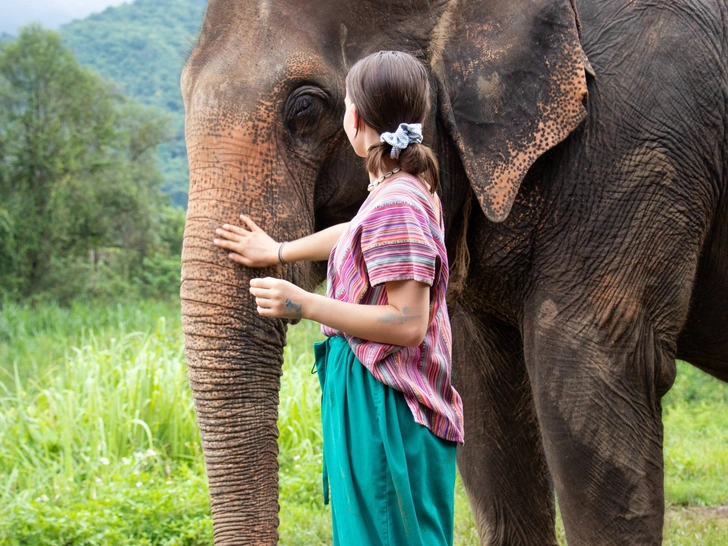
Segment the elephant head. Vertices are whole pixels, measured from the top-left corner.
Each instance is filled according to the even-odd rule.
[[[370,52],[385,49],[405,50],[427,61],[432,73],[433,106],[425,137],[440,151],[443,176],[442,192],[448,225],[452,224],[471,189],[489,220],[501,221],[507,216],[523,176],[538,156],[567,136],[584,118],[583,100],[586,93],[584,56],[579,43],[576,13],[569,1],[522,0],[355,2],[268,0],[210,0],[199,39],[184,69],[182,79],[190,176],[189,205],[184,240],[181,296],[187,358],[208,473],[216,544],[274,544],[277,539],[277,404],[286,322],[260,318],[248,293],[248,279],[263,275],[281,276],[309,290],[323,279],[322,268],[309,264],[288,264],[261,273],[234,265],[212,243],[215,228],[245,212],[278,241],[288,240],[351,218],[366,195],[367,178],[361,163],[355,158],[342,129],[344,82],[349,65]]]

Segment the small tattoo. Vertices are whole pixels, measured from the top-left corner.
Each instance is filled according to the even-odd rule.
[[[408,321],[417,319],[421,318],[418,316],[408,316],[409,309],[408,307],[404,307],[401,314],[394,313],[390,313],[378,319],[379,323],[387,324],[395,322],[400,325],[404,325]]]
[[[381,323],[387,324],[392,322],[396,317],[396,315],[392,313],[389,314],[381,317],[377,320]]]
[[[289,299],[286,299],[285,306],[286,304],[286,310],[289,312],[293,312],[296,316],[300,317],[301,315],[301,310],[302,306],[301,304],[297,304],[293,302]]]

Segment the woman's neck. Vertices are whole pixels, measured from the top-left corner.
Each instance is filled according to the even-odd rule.
[[[369,172],[370,183],[378,179],[385,175],[389,174],[393,171],[399,167],[399,162],[390,158],[385,158],[384,163],[384,168],[381,172],[375,173]]]
[[[375,173],[369,172],[370,181],[373,182],[380,177],[398,167],[399,167],[399,161],[386,156],[383,163],[384,169],[382,172]],[[368,149],[372,146],[380,143],[380,135],[373,129],[367,126],[364,130],[363,139],[364,137],[365,149]]]

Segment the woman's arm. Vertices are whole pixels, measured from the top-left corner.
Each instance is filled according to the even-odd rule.
[[[284,280],[272,278],[251,279],[250,293],[255,296],[259,314],[263,316],[294,319],[301,318],[311,319],[353,336],[372,341],[402,346],[417,346],[422,343],[429,323],[430,299],[430,286],[414,280],[396,281],[385,283],[389,305],[368,305],[347,303],[308,292]]]
[[[264,267],[278,264],[281,244],[273,239],[245,215],[240,215],[241,219],[247,228],[226,224],[216,230],[217,238],[213,241],[216,246],[230,251],[229,258],[234,261],[250,267]],[[281,254],[285,262],[302,261],[313,261],[326,260],[336,242],[349,223],[342,223],[293,241],[285,242]]]
[[[327,260],[336,242],[348,226],[348,222],[332,226],[323,230],[293,241],[286,242],[282,251],[282,256],[285,262],[302,261],[318,261]]]

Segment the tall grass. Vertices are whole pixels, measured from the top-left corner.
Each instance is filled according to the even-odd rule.
[[[329,510],[323,504],[322,471],[322,436],[320,416],[320,403],[321,393],[317,376],[312,373],[313,358],[313,342],[323,338],[317,324],[309,321],[303,321],[294,327],[290,328],[284,353],[284,365],[281,386],[278,424],[279,432],[280,544],[285,546],[330,544],[331,532]]]
[[[80,304],[69,310],[53,306],[34,308],[5,305],[0,316],[5,339],[0,344],[0,469],[0,500],[10,517],[0,519],[0,544],[57,544],[70,539],[72,544],[99,544],[126,543],[96,530],[108,526],[135,545],[159,534],[154,528],[139,534],[139,521],[145,504],[158,514],[152,519],[161,531],[167,527],[158,518],[175,509],[165,491],[179,489],[180,483],[192,480],[200,493],[194,503],[197,516],[191,527],[205,534],[210,526],[200,518],[208,518],[199,439],[184,360],[179,321],[175,303],[142,302],[94,309]],[[129,509],[136,515],[121,522]],[[123,528],[132,524],[137,530]]]
[[[134,544],[195,545],[211,544],[211,526],[204,469],[184,360],[177,302],[132,302],[97,308],[78,304],[69,310],[51,306],[31,308],[6,304],[0,310],[0,531],[0,545],[130,545]],[[668,510],[665,544],[728,544],[728,520],[690,507],[728,504],[728,387],[681,363],[677,382],[664,403],[665,431],[666,489],[669,504],[688,507]],[[313,341],[321,338],[317,324],[305,321],[289,330],[279,410],[280,543],[285,546],[330,544],[330,517],[322,496],[321,463],[320,391],[316,375],[311,373]],[[462,486],[459,481],[456,496],[456,546],[478,545],[477,533]]]
[[[138,452],[174,458],[194,460],[199,452],[195,419],[182,356],[181,344],[170,342],[166,317],[160,317],[154,329],[147,333],[130,333],[102,344],[90,331],[80,347],[70,348],[62,364],[48,367],[40,376],[22,381],[18,362],[13,363],[11,382],[0,384],[2,394],[0,420],[0,457],[2,468],[14,477],[5,487],[6,493],[38,487],[55,490],[70,480],[85,481],[96,476],[103,467]],[[45,470],[39,483],[39,469]],[[9,502],[8,498],[0,497],[0,502]]]
[[[179,304],[175,302],[148,300],[141,301],[91,304],[76,301],[69,307],[63,307],[53,303],[38,305],[17,305],[0,300],[0,375],[0,380],[7,382],[14,364],[18,364],[18,372],[21,379],[32,377],[36,378],[49,371],[49,367],[60,364],[74,347],[83,347],[92,339],[98,344],[106,344],[111,338],[120,339],[131,333],[148,332],[154,328],[159,318],[164,317],[172,331],[178,328],[180,322]]]

